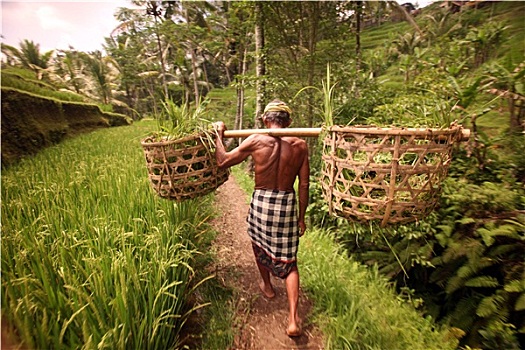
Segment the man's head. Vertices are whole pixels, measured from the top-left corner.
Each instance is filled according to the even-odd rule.
[[[292,112],[290,108],[283,102],[277,99],[275,99],[266,106],[263,115],[263,122],[272,124],[273,123],[277,124],[282,127],[288,127],[291,123],[291,116],[290,118]]]

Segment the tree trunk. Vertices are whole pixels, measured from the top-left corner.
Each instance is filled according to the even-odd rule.
[[[193,84],[194,96],[196,105],[200,104],[200,96],[198,87],[197,74],[197,68],[194,45],[193,44],[190,38],[188,38],[187,43],[188,47],[187,48],[190,52],[191,62],[193,74]],[[191,32],[190,23],[190,19],[189,17],[187,8],[185,8],[184,13],[188,30],[188,36]]]
[[[195,51],[193,47],[192,43],[189,43],[191,54],[191,59],[193,74],[193,81],[194,95],[196,104],[200,104],[200,94],[198,86],[197,75],[197,67],[198,69],[196,62]]]
[[[356,18],[356,31],[355,35],[356,43],[355,51],[356,57],[356,69],[357,73],[359,73],[361,69],[361,48],[360,39],[361,27],[362,9],[362,5],[363,7],[362,1],[356,1],[356,12],[355,10]]]
[[[148,6],[150,6],[149,11],[151,11],[150,14],[152,14],[154,18],[155,30],[155,34],[158,48],[159,52],[159,57],[161,72],[161,77],[162,85],[164,93],[164,98],[168,98],[168,93],[167,84],[165,78],[165,66],[162,47],[160,36],[158,29],[158,17],[160,17],[160,11],[156,3],[148,2]]]
[[[239,63],[239,70],[241,77],[237,82],[237,103],[235,123],[235,130],[241,130],[243,121],[244,109],[244,76],[246,73],[247,66],[246,63],[247,47],[248,45],[246,44],[243,51],[241,59]],[[239,137],[239,143],[242,141]]]
[[[261,118],[264,110],[265,96],[265,84],[266,66],[264,50],[265,41],[264,34],[264,23],[263,4],[260,2],[255,2],[255,15],[256,19],[255,28],[256,64],[256,75],[257,79],[256,94],[256,104],[255,127],[259,128],[263,127]]]
[[[309,53],[308,64],[308,86],[314,86],[315,76],[316,50],[317,36],[320,12],[320,6],[319,2],[315,1],[316,2],[308,2],[307,5],[309,21],[308,34],[308,49]],[[308,116],[307,125],[312,128],[313,125],[313,120],[314,114],[313,110],[314,100],[314,92],[310,88],[308,96],[309,103],[308,104]]]
[[[525,131],[525,108],[524,103],[522,100],[518,106],[517,104],[517,106],[519,110],[517,118],[518,125],[522,133],[523,132]]]
[[[519,119],[519,109],[519,105],[516,109],[517,100],[515,100],[511,97],[508,97],[509,110],[510,118],[510,132],[513,133],[517,133],[521,131],[521,127]]]

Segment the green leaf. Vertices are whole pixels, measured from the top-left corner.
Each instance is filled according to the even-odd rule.
[[[438,225],[437,228],[441,230],[447,237],[450,237],[453,232],[454,228],[453,226],[445,225]]]
[[[525,293],[522,293],[518,298],[516,301],[516,303],[514,309],[517,311],[521,311],[525,310]]]
[[[499,286],[499,283],[496,278],[489,276],[480,276],[471,279],[466,282],[465,286],[477,288],[493,288]]]
[[[525,292],[525,280],[513,280],[505,284],[504,289],[505,291],[510,293],[517,292]]]
[[[481,228],[477,230],[477,232],[481,237],[482,238],[485,245],[489,247],[495,242],[495,240],[492,234],[492,231],[489,230],[485,228]]]
[[[464,217],[459,220],[457,220],[457,222],[463,225],[472,224],[470,223],[474,223],[477,221],[473,218],[468,217]]]
[[[498,236],[502,236],[515,239],[517,240],[521,240],[521,236],[515,231],[517,231],[517,227],[513,225],[503,225],[493,230],[493,235]]]
[[[439,233],[434,236],[438,242],[442,247],[444,247],[446,246],[448,241],[448,237],[444,234],[443,233]]]
[[[476,312],[477,316],[486,318],[495,313],[499,307],[494,297],[495,296],[489,296],[484,298],[483,298],[479,304],[477,309]]]

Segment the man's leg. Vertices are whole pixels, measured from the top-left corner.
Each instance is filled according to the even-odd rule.
[[[271,298],[275,297],[275,292],[271,283],[269,271],[256,260],[259,271],[262,279],[262,283],[258,283],[261,290],[266,297],[271,299]]]
[[[294,269],[286,278],[286,284],[287,294],[289,306],[289,322],[287,330],[287,334],[290,336],[297,336],[301,335],[300,322],[298,315],[298,311],[299,285],[299,274],[297,269]]]

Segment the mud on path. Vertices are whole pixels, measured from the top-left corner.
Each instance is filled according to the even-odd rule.
[[[262,296],[258,284],[261,279],[256,264],[247,230],[246,218],[249,206],[245,192],[239,187],[234,178],[230,176],[229,180],[218,188],[216,195],[216,205],[219,209],[221,214],[213,221],[213,225],[219,233],[213,245],[217,258],[215,269],[217,275],[217,279],[227,287],[233,289],[236,306],[235,324],[231,326],[236,328],[233,349],[263,349],[267,350],[288,349],[323,349],[321,334],[309,321],[311,306],[301,289],[299,299],[299,316],[302,320],[303,335],[295,338],[288,337],[285,332],[288,324],[288,303],[286,295],[286,289],[284,281],[272,276],[272,283],[277,296],[270,300]],[[301,272],[299,263],[299,274]]]

